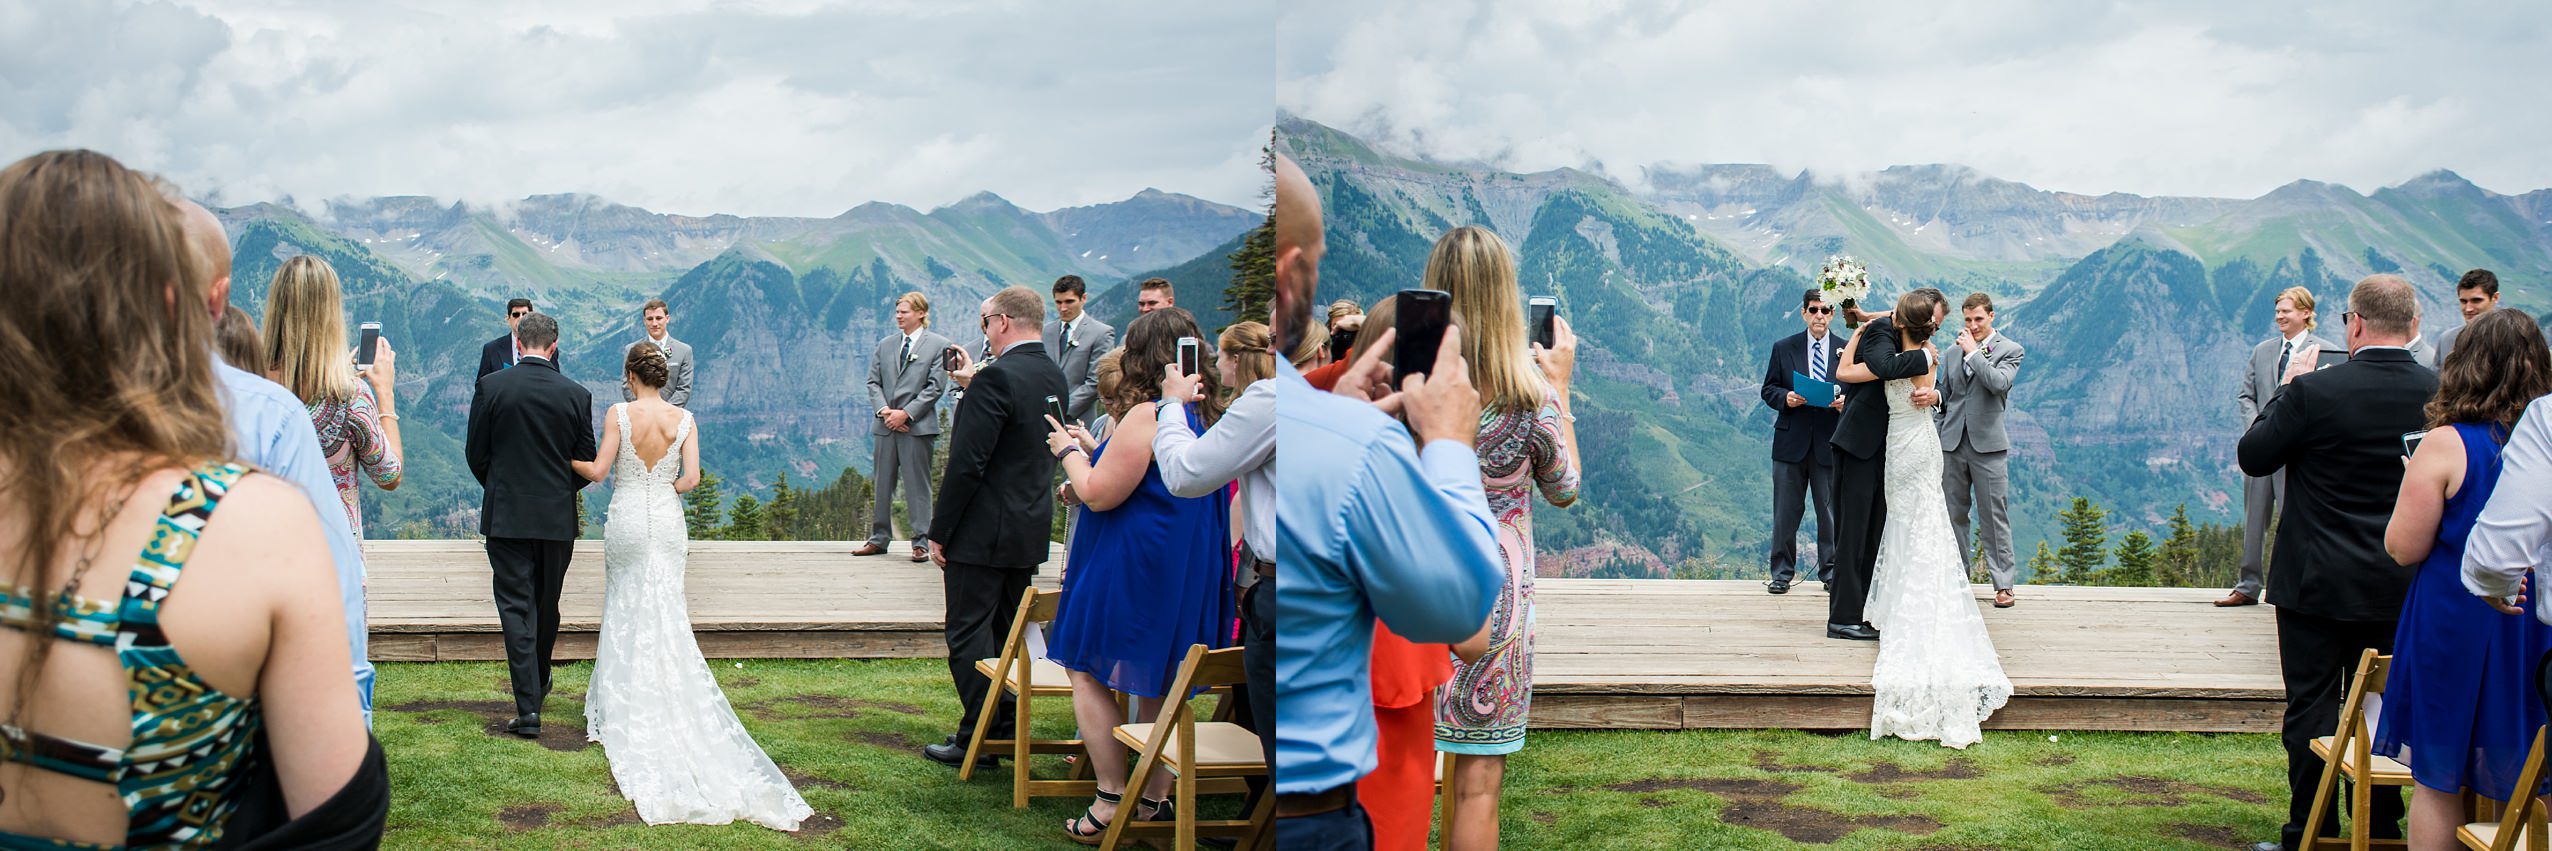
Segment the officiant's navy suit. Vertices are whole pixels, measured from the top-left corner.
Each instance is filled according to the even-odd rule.
[[[1793,374],[1814,376],[1819,371],[1810,368],[1810,335],[1804,331],[1786,337],[1773,345],[1760,396],[1776,413],[1771,455],[1774,469],[1774,507],[1768,558],[1771,576],[1777,587],[1786,586],[1795,574],[1797,554],[1796,536],[1802,517],[1802,497],[1812,499],[1817,525],[1818,580],[1830,583],[1836,557],[1834,509],[1834,460],[1831,439],[1841,414],[1831,408],[1810,404],[1793,408],[1786,405],[1786,395],[1794,391]],[[1830,383],[1847,340],[1829,332],[1822,341],[1823,374]]]

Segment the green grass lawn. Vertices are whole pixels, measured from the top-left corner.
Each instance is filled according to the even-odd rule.
[[[1511,848],[2172,849],[2225,848],[2272,836],[2284,813],[2282,756],[2272,736],[2096,733],[1996,733],[1964,752],[1916,743],[1784,731],[1536,732],[1511,767],[1503,808],[1504,846]],[[490,732],[511,713],[504,669],[498,662],[382,665],[375,724],[389,756],[394,791],[387,846],[397,848],[1076,848],[1059,830],[1087,801],[1040,798],[1024,811],[1009,807],[1007,764],[966,783],[917,751],[950,731],[957,710],[943,663],[929,660],[715,662],[712,667],[756,739],[792,778],[818,815],[794,836],[749,824],[646,826],[615,790],[603,751],[583,742],[582,700],[591,663],[562,665],[538,743]],[[1064,736],[1071,727],[1062,700],[1041,702],[1040,735]],[[1048,757],[1039,775],[1062,776],[1059,759]]]

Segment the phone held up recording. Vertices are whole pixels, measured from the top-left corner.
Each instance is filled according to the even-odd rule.
[[[1393,387],[1399,387],[1408,375],[1432,373],[1445,329],[1450,323],[1450,294],[1444,291],[1427,289],[1403,289],[1396,296]]]

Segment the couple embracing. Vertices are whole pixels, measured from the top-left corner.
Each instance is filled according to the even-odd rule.
[[[1839,356],[1833,375],[1848,386],[1882,382],[1882,392],[1850,391],[1833,437],[1838,547],[1829,603],[1828,637],[1880,641],[1873,679],[1872,738],[1890,735],[1962,748],[1981,739],[1980,722],[2007,701],[2012,691],[1970,591],[1958,536],[1951,525],[1942,484],[1943,450],[1930,407],[1939,403],[1933,375],[1938,353],[1931,339],[1948,313],[1945,295],[1926,287],[1900,297],[1893,312],[1866,323]]]
[[[633,401],[610,408],[598,448],[590,418],[591,392],[558,372],[556,320],[535,312],[519,319],[514,333],[523,355],[515,364],[480,378],[471,406],[466,447],[468,465],[485,489],[481,516],[517,713],[505,732],[536,739],[550,685],[560,591],[580,528],[575,497],[586,484],[610,477],[615,483],[605,524],[605,610],[585,707],[587,739],[603,743],[619,788],[649,824],[678,822],[722,824],[741,817],[779,830],[794,830],[812,810],[742,727],[702,657],[688,621],[683,575],[689,543],[679,494],[696,486],[701,470],[692,416],[660,398],[670,370],[658,346],[632,346],[623,375]]]

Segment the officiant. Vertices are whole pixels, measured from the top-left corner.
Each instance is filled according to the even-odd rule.
[[[1821,288],[1809,288],[1804,293],[1800,315],[1806,329],[1774,343],[1761,389],[1763,401],[1776,412],[1772,449],[1774,496],[1767,591],[1772,594],[1787,594],[1796,572],[1798,528],[1802,519],[1802,497],[1811,495],[1817,522],[1817,575],[1820,582],[1830,582],[1835,562],[1834,505],[1834,460],[1831,439],[1845,400],[1832,378],[1845,340],[1828,332],[1835,309],[1825,302]]]

